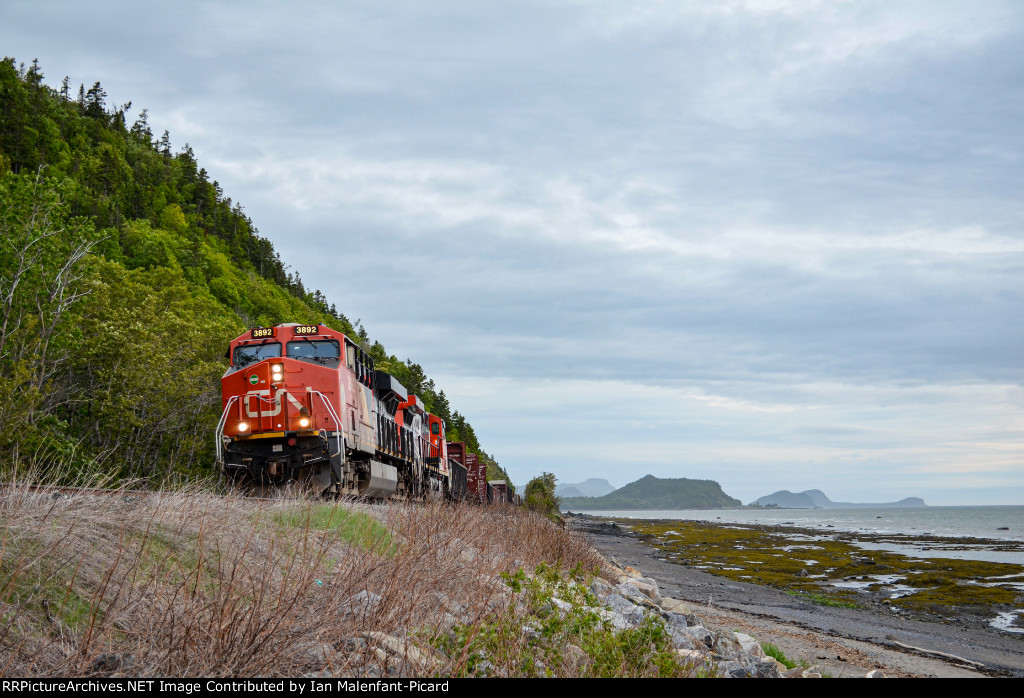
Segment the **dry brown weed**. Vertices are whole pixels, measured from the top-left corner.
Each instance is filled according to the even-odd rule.
[[[429,650],[429,639],[456,623],[475,623],[507,607],[510,595],[498,574],[545,563],[594,569],[603,561],[584,540],[535,515],[510,507],[477,507],[436,503],[423,505],[338,503],[334,506],[380,520],[392,537],[391,545],[353,545],[336,530],[280,523],[282,512],[308,511],[333,505],[297,499],[268,502],[201,492],[73,494],[12,484],[0,492],[0,646],[4,676],[293,676],[325,671],[338,675],[443,674],[451,662]]]

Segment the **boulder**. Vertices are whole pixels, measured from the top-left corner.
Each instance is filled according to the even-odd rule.
[[[629,601],[619,594],[612,594],[603,599],[612,616],[601,615],[610,621],[615,629],[622,629],[636,627],[643,623],[646,616],[645,610],[636,604]]]
[[[758,662],[755,667],[754,678],[782,678],[787,668],[772,657],[766,657]]]
[[[377,631],[368,631],[359,634],[370,644],[374,646],[373,653],[377,659],[387,666],[397,665],[402,676],[427,675],[432,673],[440,667],[440,659],[430,650],[422,649],[403,637],[397,637]]]
[[[758,640],[747,634],[734,631],[733,634],[735,638],[739,643],[745,653],[758,659],[764,659],[766,656]]]
[[[661,608],[653,601],[631,580],[619,584],[614,588],[620,595],[628,599],[638,605],[660,612]]]
[[[342,607],[342,614],[346,616],[354,616],[360,619],[364,619],[373,615],[379,607],[382,601],[382,597],[375,593],[365,589],[350,597]]]

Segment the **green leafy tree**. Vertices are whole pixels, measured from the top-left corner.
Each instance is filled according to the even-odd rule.
[[[542,514],[553,520],[560,521],[559,510],[559,498],[555,495],[556,479],[552,473],[543,473],[542,475],[534,478],[525,486],[523,496],[523,505],[528,509]]]
[[[43,178],[41,172],[34,175],[0,174],[0,456],[45,439],[42,432],[54,410],[67,396],[53,387],[70,355],[63,337],[69,310],[88,292],[83,261],[97,240],[90,222],[70,216],[63,200],[64,187],[53,180]]]

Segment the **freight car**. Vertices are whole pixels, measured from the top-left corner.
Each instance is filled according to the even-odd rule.
[[[222,378],[222,413],[216,432],[217,459],[227,482],[260,488],[278,487],[296,483],[321,493],[371,498],[404,497],[465,498],[468,486],[464,444],[456,444],[460,459],[449,459],[443,419],[426,411],[420,398],[408,392],[394,376],[374,368],[372,358],[343,334],[322,325],[288,324],[251,330],[231,341],[228,351],[230,365]]]

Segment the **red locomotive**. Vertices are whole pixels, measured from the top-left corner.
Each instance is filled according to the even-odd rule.
[[[449,460],[443,420],[425,410],[421,399],[407,391],[392,375],[374,368],[372,358],[343,334],[322,325],[281,324],[274,327],[252,329],[231,342],[229,350],[230,366],[222,379],[223,412],[217,428],[217,458],[228,481],[264,487],[300,482],[322,492],[371,498],[435,496],[458,497],[465,488],[465,473]]]

